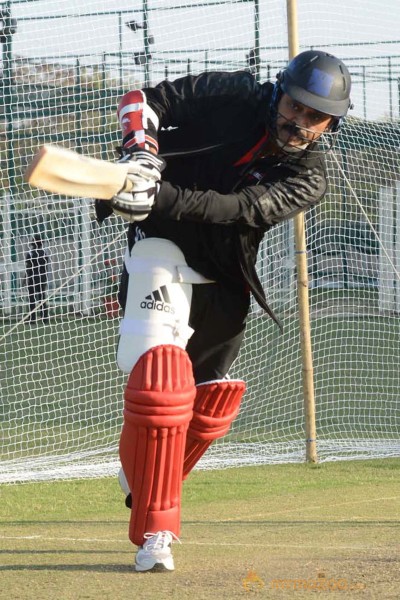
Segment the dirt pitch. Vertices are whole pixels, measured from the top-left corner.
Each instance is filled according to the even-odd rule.
[[[113,479],[1,487],[2,506],[8,514],[1,514],[0,541],[1,547],[0,598],[6,600],[96,600],[115,600],[129,598],[151,599],[164,597],[180,599],[213,600],[257,597],[274,599],[300,598],[361,598],[398,599],[400,595],[400,460],[324,464],[315,470],[303,465],[273,466],[213,472],[195,472],[185,486],[181,545],[174,544],[176,571],[168,574],[136,574],[133,570],[133,547],[126,538],[128,511],[122,506],[120,492]]]

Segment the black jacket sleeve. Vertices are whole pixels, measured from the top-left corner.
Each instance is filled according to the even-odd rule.
[[[178,220],[186,220],[227,225],[235,223],[242,224],[252,227],[266,229],[283,221],[291,218],[310,207],[317,204],[324,196],[327,187],[325,173],[322,163],[316,163],[312,166],[289,165],[290,167],[277,165],[269,175],[269,182],[262,182],[258,185],[246,187],[239,191],[229,194],[221,194],[212,190],[204,191],[194,191],[174,186],[167,182],[162,182],[153,210],[159,216],[166,219]]]
[[[160,127],[166,128],[186,125],[211,113],[220,107],[237,102],[245,102],[256,107],[258,96],[261,92],[261,86],[250,73],[245,71],[227,72],[217,72],[213,71],[194,76],[189,75],[178,79],[172,82],[164,81],[153,88],[143,88],[148,103],[160,119]]]

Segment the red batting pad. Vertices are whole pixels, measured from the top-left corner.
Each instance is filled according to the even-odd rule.
[[[194,406],[193,417],[190,423],[187,435],[183,473],[184,480],[214,440],[224,436],[229,430],[231,424],[239,412],[240,403],[245,390],[245,382],[238,380],[228,380],[202,384],[198,386]]]
[[[132,542],[142,546],[145,533],[169,530],[178,536],[180,529],[180,516],[182,473],[187,430],[192,414],[193,403],[196,392],[193,378],[191,362],[183,349],[173,345],[165,345],[153,348],[141,356],[130,374],[125,392],[124,421],[120,439],[120,456],[123,469],[132,493],[133,504],[131,512],[129,536]]]

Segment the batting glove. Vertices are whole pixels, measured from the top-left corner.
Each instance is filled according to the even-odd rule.
[[[125,220],[131,223],[144,220],[150,213],[156,197],[157,189],[157,182],[146,179],[139,175],[133,175],[129,177],[132,184],[132,191],[128,192],[121,192],[112,198],[110,203],[114,213],[120,216]]]
[[[153,181],[157,181],[161,179],[161,173],[166,165],[165,161],[160,157],[147,150],[140,148],[136,146],[136,147],[129,149],[120,148],[116,149],[120,152],[121,158],[118,162],[123,163],[129,162],[128,179],[132,173],[132,175],[139,175],[146,179]]]
[[[165,161],[161,158],[146,150],[142,149],[118,149],[123,157],[117,162],[122,163],[129,162],[129,167],[127,177],[132,187],[131,192],[121,192],[112,198],[111,205],[114,213],[120,216],[130,223],[143,220],[148,216],[154,203],[157,190],[155,183],[161,179],[161,172],[165,167]]]

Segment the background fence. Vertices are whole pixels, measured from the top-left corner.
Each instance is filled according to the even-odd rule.
[[[16,0],[2,3],[1,21],[2,91],[0,106],[0,156],[2,189],[0,224],[0,307],[2,430],[0,480],[86,476],[116,471],[124,379],[114,365],[119,320],[104,299],[114,297],[124,244],[124,223],[113,217],[100,228],[94,218],[92,200],[73,200],[34,191],[23,182],[23,171],[42,143],[56,143],[111,161],[120,138],[115,109],[120,95],[131,88],[206,70],[250,70],[262,81],[275,79],[276,72],[287,63],[286,14],[282,1],[237,0],[181,3],[169,1],[87,0],[83,6],[75,0]],[[330,187],[324,202],[307,214],[311,311],[320,460],[399,454],[399,301],[400,229],[398,216],[400,127],[399,119],[400,40],[390,9],[382,12],[373,1],[337,2],[325,18],[316,0],[299,0],[299,27],[302,50],[312,47],[327,49],[344,60],[352,73],[354,109],[333,152],[327,157]],[[258,267],[268,297],[284,323],[283,337],[253,303],[246,342],[231,375],[246,378],[249,391],[230,435],[212,448],[200,465],[204,467],[304,459],[304,430],[292,222],[271,230],[261,246]],[[34,234],[40,233],[50,260],[49,285],[50,324],[28,326],[28,297],[25,276],[25,256]]]

